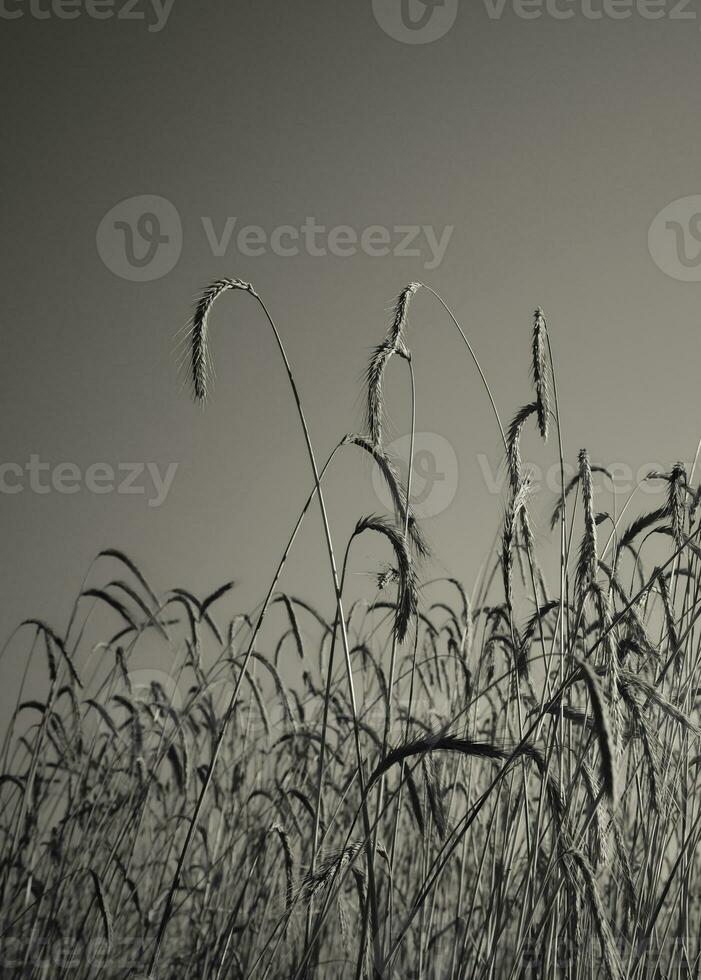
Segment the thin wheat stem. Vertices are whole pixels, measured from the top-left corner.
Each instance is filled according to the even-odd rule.
[[[294,376],[279,332],[265,304],[252,287],[248,286],[246,290],[257,300],[273,332],[278,349],[284,365],[295,403],[314,477],[316,495],[319,501],[335,595],[348,676],[359,778],[363,790],[362,760],[357,719],[357,708],[349,646],[332,538],[311,437]],[[178,887],[187,855],[193,839],[203,805],[229,725],[234,714],[239,690],[250,660],[252,645],[243,665],[218,735],[206,777],[185,840],[165,905],[149,965],[148,973],[153,973],[157,962],[176,891]],[[372,854],[372,848],[368,844],[367,853],[368,890],[373,920],[373,929],[376,936],[378,922]],[[201,345],[193,344],[193,365],[196,379],[204,360]],[[369,824],[366,805],[364,811],[364,821]]]

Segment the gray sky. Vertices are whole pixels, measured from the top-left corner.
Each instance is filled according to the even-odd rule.
[[[204,594],[231,577],[241,583],[234,602],[242,610],[261,597],[311,481],[285,375],[262,315],[245,294],[225,296],[211,321],[218,383],[206,411],[194,408],[176,375],[175,340],[201,287],[212,278],[234,275],[253,282],[276,316],[292,362],[321,460],[344,432],[363,425],[362,378],[369,348],[383,335],[392,298],[407,281],[424,280],[444,294],[477,350],[505,421],[529,398],[531,309],[544,306],[554,343],[568,459],[586,444],[595,460],[637,467],[692,459],[698,437],[698,300],[700,279],[695,202],[683,202],[656,222],[648,249],[649,225],[667,204],[701,193],[699,118],[700,17],[681,19],[671,1],[658,21],[642,16],[652,5],[620,6],[593,20],[604,0],[558,5],[574,17],[524,19],[508,1],[498,18],[482,2],[460,3],[454,25],[441,37],[424,44],[399,21],[399,0],[351,3],[334,0],[223,2],[176,0],[164,24],[142,0],[143,19],[97,19],[83,2],[77,19],[37,18],[27,2],[7,0],[2,28],[7,162],[2,287],[5,314],[0,425],[5,485],[24,489],[1,495],[3,634],[28,615],[41,616],[62,629],[89,562],[102,547],[119,546],[137,561],[159,589],[179,585]],[[411,314],[419,431],[434,434],[435,464],[452,485],[425,526],[445,571],[472,579],[491,540],[504,503],[488,489],[478,454],[499,464],[498,433],[478,377],[444,314],[426,293],[417,295]],[[169,241],[159,255],[172,270],[147,282],[123,278],[130,210],[104,217],[121,201],[144,195]],[[328,480],[329,507],[340,548],[358,516],[381,509],[366,462],[348,452]],[[178,467],[162,506],[147,505],[155,493],[148,470],[134,481],[145,493],[90,492],[84,485],[90,465],[136,463]],[[330,609],[324,554],[315,517],[294,555],[284,585]],[[70,462],[77,493],[34,493],[25,467],[33,453],[52,468]],[[389,372],[388,398],[394,436],[407,433],[409,404],[406,375],[400,362]],[[544,453],[530,433],[523,455],[547,467],[555,459],[553,444]],[[375,568],[375,552],[359,545],[354,568]],[[448,0],[431,29],[449,23],[455,10]],[[224,255],[220,240],[228,218],[237,219]],[[403,226],[418,228],[407,256]],[[304,237],[308,218],[327,232]],[[149,244],[135,237],[135,255],[143,260]],[[686,234],[682,251],[674,251],[675,228]],[[260,226],[259,231],[238,242],[243,226]],[[448,243],[440,262],[432,244]]]

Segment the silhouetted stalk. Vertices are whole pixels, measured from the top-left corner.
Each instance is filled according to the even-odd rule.
[[[327,511],[321,487],[318,469],[309,431],[294,376],[279,332],[265,304],[252,287],[248,285],[244,288],[257,300],[271,328],[288,377],[302,430],[313,475],[321,512],[346,663],[353,722],[359,781],[363,800],[365,796],[364,791],[363,766],[357,720],[357,709],[351,662],[340,588]],[[229,725],[235,713],[239,689],[248,667],[253,647],[251,643],[242,667],[216,741],[208,769],[178,862],[165,904],[148,970],[151,975],[155,968],[172,907],[174,895],[179,885],[184,865],[198,822],[203,805]],[[368,893],[375,934],[378,920],[372,850],[369,842],[366,848],[367,859]],[[364,824],[369,827],[367,806],[364,802],[363,810]],[[206,346],[206,337],[202,336],[202,347]]]

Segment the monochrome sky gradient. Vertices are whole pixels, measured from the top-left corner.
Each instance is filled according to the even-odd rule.
[[[590,18],[584,4],[570,4],[574,17],[524,19],[508,2],[499,18],[481,2],[461,2],[452,28],[429,44],[402,43],[382,28],[370,2],[260,0],[230,3],[176,0],[162,29],[149,31],[147,19],[94,19],[83,5],[77,19],[38,18],[18,0],[4,6],[24,16],[2,20],[6,153],[3,265],[2,462],[24,467],[33,455],[50,464],[75,463],[83,480],[77,493],[33,493],[25,471],[23,492],[0,494],[5,557],[2,567],[3,635],[30,614],[63,629],[90,562],[103,547],[119,547],[131,555],[160,590],[179,585],[203,595],[230,578],[239,583],[233,604],[244,610],[260,599],[311,484],[303,442],[282,365],[261,312],[246,294],[226,295],[211,320],[216,387],[206,410],[194,407],[177,372],[177,337],[202,286],[215,277],[236,276],[253,282],[278,322],[296,375],[320,461],[344,432],[363,427],[362,380],[369,350],[384,333],[392,300],[406,282],[423,279],[445,296],[475,348],[505,422],[530,397],[529,358],[532,310],[544,306],[553,340],[567,457],[587,445],[594,460],[637,468],[692,461],[698,438],[699,284],[693,201],[658,221],[651,244],[668,258],[653,262],[647,234],[656,215],[670,203],[701,194],[699,111],[700,18],[647,18],[633,5],[629,19]],[[445,313],[426,292],[412,305],[410,338],[417,381],[417,429],[438,436],[456,486],[449,506],[425,522],[438,558],[435,570],[474,580],[505,504],[487,485],[484,465],[496,472],[501,456],[497,427],[480,381]],[[122,278],[98,228],[116,204],[143,195],[172,203],[182,230],[182,248],[173,269],[150,282]],[[328,501],[339,548],[360,515],[382,509],[366,461],[347,451],[328,479]],[[331,596],[316,515],[295,551],[283,585],[329,609]],[[147,493],[89,492],[84,473],[95,464],[153,464],[137,481]],[[398,362],[387,381],[392,436],[408,432],[407,374]],[[322,240],[322,256],[294,236],[310,218],[328,230],[348,225],[365,243],[352,254],[348,229]],[[153,473],[165,474],[171,463],[178,466],[162,506],[150,507]],[[523,456],[546,467],[556,460],[554,443],[544,452],[529,434]],[[395,254],[404,226],[418,226],[413,255]],[[377,552],[359,544],[353,570],[374,570]],[[215,255],[228,218],[237,218],[225,254]],[[239,248],[238,232],[246,225],[264,229],[265,245],[252,233]],[[669,243],[681,227],[683,247],[676,262]],[[128,239],[109,219],[112,246]],[[352,587],[372,593],[372,583],[361,575]],[[536,534],[546,536],[544,513]]]

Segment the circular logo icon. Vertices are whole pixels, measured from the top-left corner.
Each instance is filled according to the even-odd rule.
[[[125,200],[114,206],[103,218],[97,230],[97,248],[102,261],[111,272],[122,279],[138,282],[152,281],[164,276],[174,268],[181,254],[183,238],[180,215],[174,205],[165,198],[154,195],[139,195]]]
[[[158,706],[171,707],[178,711],[182,708],[183,700],[177,684],[173,678],[165,672],[152,669],[138,669],[129,671],[128,677],[131,688],[131,695],[133,703],[141,703],[157,710]]]
[[[434,517],[446,510],[454,500],[458,488],[459,472],[457,456],[451,444],[442,436],[432,433],[416,433],[414,440],[411,497],[411,512],[418,519]],[[401,437],[386,447],[386,451],[393,460],[399,474],[400,483],[406,488],[408,475],[408,461],[410,449],[410,434]],[[379,466],[374,465],[372,471],[372,481],[375,492],[385,508],[390,511],[393,507],[392,499]]]
[[[701,282],[701,195],[694,195],[679,199],[669,204],[658,213],[650,225],[648,236],[648,247],[655,264],[667,275],[679,281],[694,282]]]
[[[400,42],[408,44],[423,44],[435,41],[447,34],[456,21],[458,10],[458,0],[372,0],[374,16],[382,29],[391,37]]]

